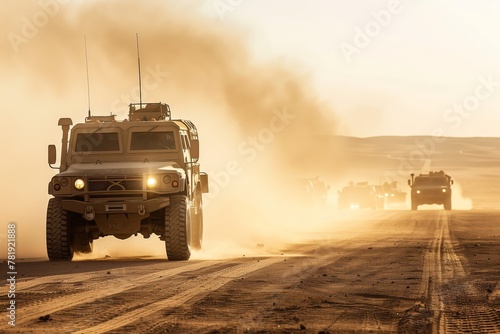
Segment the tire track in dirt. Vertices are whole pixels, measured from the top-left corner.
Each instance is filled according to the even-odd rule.
[[[118,316],[110,320],[95,326],[76,332],[81,334],[88,333],[101,333],[111,331],[148,317],[157,312],[170,308],[174,308],[180,306],[186,306],[194,303],[209,293],[219,288],[225,284],[253,272],[283,261],[283,257],[270,258],[256,262],[249,262],[225,269],[206,275],[198,277],[190,281],[186,282],[185,286],[172,297],[168,299],[158,301],[137,309]]]
[[[92,272],[75,274],[52,275],[39,278],[35,278],[24,281],[20,281],[17,288],[18,292],[25,291],[34,287],[45,284],[62,283],[62,282],[67,283],[74,283],[89,280],[97,276],[101,272],[97,271]]]
[[[451,238],[449,225],[452,217],[452,213],[440,212],[435,221],[436,228],[434,237],[426,253],[422,278],[423,299],[426,300],[425,311],[433,333],[481,333],[500,332],[500,316],[496,310],[486,305],[482,302],[472,306],[473,302],[478,300],[478,292],[469,279],[462,263],[454,249],[454,243]]]
[[[447,225],[447,216],[440,212],[436,222],[436,228],[430,251],[426,253],[426,259],[424,267],[428,274],[427,281],[428,283],[426,292],[427,300],[426,309],[433,314],[432,323],[432,333],[438,333],[443,331],[446,322],[444,308],[444,302],[442,293],[443,281],[443,268],[445,264],[443,261],[443,255],[445,232],[445,225]],[[424,282],[425,278],[421,280]],[[449,233],[447,237],[449,238]]]
[[[134,309],[134,303],[116,304],[116,300],[120,300],[149,289],[143,289],[149,285],[166,287],[174,293],[178,290],[183,291],[187,279],[192,280],[195,274],[219,272],[221,268],[234,267],[251,259],[234,259],[202,261],[198,263],[171,263],[174,267],[139,276],[130,276],[130,267],[113,268],[113,276],[103,274],[104,270],[81,273],[58,275],[52,275],[29,280],[22,288],[25,300],[29,305],[19,307],[18,312],[21,316],[17,318],[16,330],[28,329],[37,332],[57,332],[57,328],[53,328],[55,321],[44,325],[36,319],[49,314],[60,321],[70,320],[72,331],[82,329],[97,322],[91,320],[94,316],[93,305],[100,305],[105,299],[113,305],[98,317],[104,322],[119,315],[123,306]],[[280,256],[278,261],[297,256],[317,248],[317,245],[306,244],[293,249],[294,253],[290,253],[285,256]],[[149,303],[161,298],[162,294],[151,296]],[[230,273],[220,271],[227,277],[236,275],[237,271]],[[75,287],[86,291],[75,292]],[[148,268],[149,273],[156,268]],[[156,263],[153,267],[161,267]],[[87,324],[82,323],[82,318]],[[262,257],[262,261],[268,257]],[[92,281],[84,281],[88,278]],[[75,313],[79,316],[74,318]]]
[[[135,277],[125,280],[122,278],[112,278],[104,282],[100,282],[97,289],[92,289],[82,292],[73,294],[69,296],[54,297],[47,301],[38,301],[33,305],[19,308],[19,314],[29,314],[30,318],[19,319],[16,324],[19,326],[31,321],[36,318],[82,304],[92,302],[98,299],[118,294],[134,288],[150,284],[163,279],[181,274],[190,271],[195,271],[224,262],[222,261],[204,261],[201,262],[164,270],[145,275]],[[68,281],[81,280],[81,274],[73,274],[71,275],[64,275]],[[50,281],[51,275],[49,279],[46,277],[39,279],[32,286],[40,285]],[[26,286],[22,286],[24,292],[27,288]],[[61,280],[58,276],[56,280]],[[99,294],[95,293],[99,290]]]

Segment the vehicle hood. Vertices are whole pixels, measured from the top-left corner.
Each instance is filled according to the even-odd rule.
[[[177,163],[171,162],[103,162],[99,163],[89,163],[73,164],[65,171],[59,174],[61,176],[95,176],[116,175],[147,174],[171,172],[178,172],[181,176],[185,176],[185,172]]]

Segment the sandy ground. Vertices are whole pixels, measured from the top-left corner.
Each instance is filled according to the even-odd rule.
[[[407,204],[397,208],[340,212],[330,206],[323,212],[321,225],[304,219],[302,229],[293,228],[301,235],[278,247],[268,241],[226,251],[223,257],[209,251],[219,241],[208,231],[205,245],[210,256],[196,255],[187,262],[168,262],[163,255],[145,256],[109,256],[98,252],[92,259],[69,262],[23,261],[17,264],[16,289],[16,327],[7,326],[7,316],[0,325],[0,331],[12,333],[289,333],[492,333],[500,331],[500,216],[497,212],[496,163],[500,156],[500,139],[450,139],[436,148],[423,165],[435,169],[444,169],[455,178],[454,210],[448,213],[437,206],[425,207],[418,211],[410,211]],[[407,173],[400,163],[412,148],[415,138],[395,138],[385,137],[361,139],[337,137],[331,147],[343,143],[337,153],[350,162],[349,171],[330,178],[332,195],[347,180],[356,177],[379,180],[386,171],[396,175],[403,190]],[[7,288],[3,288],[0,303],[4,316],[8,305]],[[284,219],[277,222],[282,232],[290,235]]]
[[[357,234],[324,231],[309,243],[292,245],[277,256],[244,257],[222,260],[199,260],[184,262],[169,262],[159,259],[135,258],[64,263],[37,262],[20,264],[18,269],[22,274],[17,285],[17,325],[8,332],[58,333],[63,332],[94,333],[246,333],[341,333],[345,332],[406,333],[488,333],[500,331],[500,287],[498,281],[500,269],[500,218],[496,212],[434,211],[391,211],[379,212],[371,218],[356,213],[343,222],[356,227]]]

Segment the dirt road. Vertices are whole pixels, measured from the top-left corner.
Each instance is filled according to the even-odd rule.
[[[16,294],[16,327],[8,328],[7,332],[59,333],[63,332],[96,333],[330,333],[356,332],[389,333],[500,333],[500,217],[496,211],[387,211],[354,213],[343,221],[344,231],[319,231],[310,235],[310,243],[291,245],[276,256],[244,257],[222,260],[198,260],[183,262],[169,262],[162,259],[107,259],[66,263],[40,262],[20,263]],[[2,310],[8,306],[2,297]],[[1,328],[7,328],[5,320]]]

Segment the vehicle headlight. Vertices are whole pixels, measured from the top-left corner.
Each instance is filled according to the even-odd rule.
[[[445,193],[448,191],[446,189],[442,189],[442,192]]]
[[[151,176],[150,175],[147,179],[146,183],[148,188],[152,188],[156,187],[157,183],[157,179],[155,177]]]
[[[78,190],[80,190],[84,188],[85,184],[84,180],[80,178],[76,179],[74,183],[74,187]]]
[[[416,193],[419,194],[422,192],[420,190],[416,190]]]

